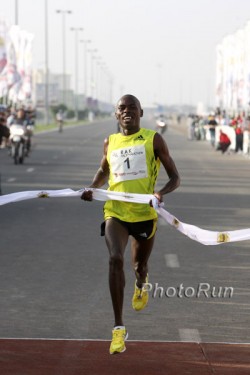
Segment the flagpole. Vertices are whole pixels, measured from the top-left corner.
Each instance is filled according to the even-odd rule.
[[[15,25],[18,25],[18,0],[15,0]]]

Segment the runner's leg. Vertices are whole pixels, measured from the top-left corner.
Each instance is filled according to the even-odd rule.
[[[154,241],[154,237],[156,236],[153,236],[153,237],[147,240],[144,239],[140,240],[133,238],[131,243],[132,261],[133,268],[134,268],[137,281],[137,287],[142,288],[142,284],[146,281],[146,277],[148,273],[148,260],[150,256],[153,247]]]
[[[128,240],[129,235],[127,229],[120,223],[118,221],[111,218],[111,219],[106,220],[105,234],[105,238],[107,246],[109,250],[110,259],[109,260],[109,284],[115,319],[115,326],[124,326],[123,321],[122,314],[124,294],[125,282],[125,278],[123,266],[124,264],[124,254],[125,250]]]

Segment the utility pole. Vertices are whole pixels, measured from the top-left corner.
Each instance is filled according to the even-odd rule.
[[[18,25],[18,0],[15,0],[15,25]]]
[[[78,31],[83,31],[83,28],[80,27],[74,28],[72,26],[71,31],[75,31],[75,115],[77,121],[78,119]]]
[[[45,124],[48,125],[49,121],[49,78],[48,61],[49,57],[48,59],[48,0],[45,0]]]
[[[62,89],[63,93],[62,98],[63,104],[66,105],[65,93],[66,91],[66,47],[65,28],[65,16],[66,14],[70,14],[73,12],[70,10],[56,10],[56,14],[57,13],[62,15],[62,63],[63,67],[62,76]]]

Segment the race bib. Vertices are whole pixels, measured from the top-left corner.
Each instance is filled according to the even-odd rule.
[[[148,177],[147,170],[146,158],[146,154],[144,145],[135,146],[124,148],[118,149],[111,152],[110,158],[110,162],[111,172],[113,175],[114,181],[117,182],[129,180],[133,180]]]

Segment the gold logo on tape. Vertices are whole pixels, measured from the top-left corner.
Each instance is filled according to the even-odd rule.
[[[41,191],[43,192],[38,193],[38,198],[49,198],[49,194],[47,192]]]
[[[179,220],[175,218],[173,220],[173,225],[176,227],[180,226],[179,225]]]
[[[217,243],[221,243],[228,242],[230,241],[230,237],[228,233],[218,233],[217,239]]]

